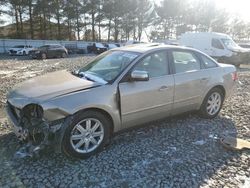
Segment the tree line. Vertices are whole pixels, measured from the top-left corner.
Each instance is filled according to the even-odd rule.
[[[220,32],[229,34],[236,40],[250,40],[250,23],[246,23],[238,17],[234,17],[224,10],[218,9],[214,0],[201,0],[197,1],[191,0],[163,0],[158,3],[152,0],[1,0],[0,5],[0,23],[4,23],[1,15],[6,14],[12,17],[14,30],[12,38],[49,39],[54,39],[104,41],[102,40],[110,41],[141,40],[144,32],[150,40],[161,39],[168,39],[175,38],[179,35],[188,31],[207,32],[207,31]]]

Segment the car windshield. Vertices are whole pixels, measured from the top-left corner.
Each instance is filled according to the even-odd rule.
[[[100,43],[96,43],[96,47],[102,48],[106,48],[105,47],[104,45]]]
[[[43,45],[45,46],[41,46],[37,49],[45,49],[49,47],[49,45]]]
[[[78,75],[87,79],[98,82],[104,83],[104,84],[109,82],[113,80],[131,63],[135,58],[139,56],[139,54],[134,52],[120,51],[109,51],[99,56],[93,61],[83,68],[78,71]]]
[[[109,44],[107,45],[111,48],[115,48],[118,47],[114,44]]]
[[[239,47],[232,39],[228,38],[224,39],[221,39],[224,45],[228,48],[235,48]]]
[[[24,48],[24,46],[22,45],[18,45],[16,46],[12,47],[14,48]]]

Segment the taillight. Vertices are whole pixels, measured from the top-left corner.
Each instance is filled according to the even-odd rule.
[[[237,72],[233,72],[235,73],[232,73],[232,77],[233,81],[239,80],[238,79],[238,77]]]

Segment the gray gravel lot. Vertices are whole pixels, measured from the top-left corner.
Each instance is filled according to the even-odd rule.
[[[250,151],[230,151],[222,147],[217,138],[223,135],[231,135],[250,140],[250,66],[240,68],[239,78],[241,83],[237,85],[237,91],[225,103],[220,115],[212,120],[201,119],[194,113],[182,115],[151,123],[119,134],[112,139],[111,144],[101,153],[86,160],[71,160],[61,155],[48,152],[36,160],[26,159],[14,159],[13,155],[19,147],[18,142],[11,130],[3,111],[7,91],[16,84],[31,77],[62,69],[74,69],[87,63],[94,56],[74,56],[65,59],[35,60],[30,60],[26,57],[17,58],[2,56],[0,60],[0,175],[0,187],[237,187],[250,188]]]

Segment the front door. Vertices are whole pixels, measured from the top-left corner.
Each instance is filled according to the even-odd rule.
[[[124,82],[119,84],[120,95],[121,105],[121,110],[122,122],[125,127],[129,127],[134,125],[161,118],[169,115],[172,109],[173,104],[174,86],[174,80],[173,75],[169,75],[169,68],[167,58],[167,52],[162,50],[150,54],[138,62],[132,70],[148,71],[149,76],[149,80],[147,81]]]

